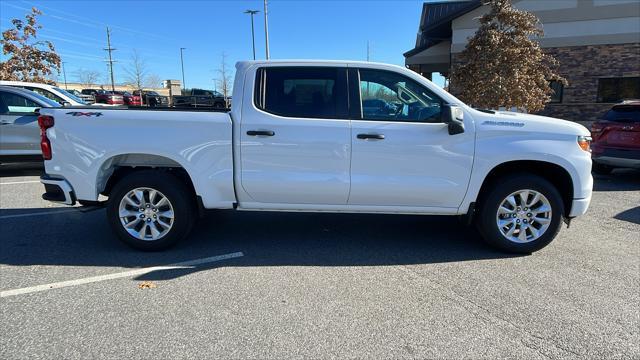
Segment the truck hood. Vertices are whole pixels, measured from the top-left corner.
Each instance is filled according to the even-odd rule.
[[[521,113],[502,111],[496,111],[493,113],[487,113],[482,111],[474,110],[473,116],[479,130],[491,131],[491,130],[535,132],[583,136],[590,136],[589,130],[581,124],[565,120],[550,117]]]

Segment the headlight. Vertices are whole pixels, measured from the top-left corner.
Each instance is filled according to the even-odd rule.
[[[577,141],[579,147],[583,150],[589,152],[591,152],[590,143],[591,145],[592,138],[589,136],[578,136]]]

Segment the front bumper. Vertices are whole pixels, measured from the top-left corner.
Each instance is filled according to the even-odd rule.
[[[41,195],[44,200],[61,203],[68,205],[74,205],[76,201],[76,198],[73,190],[70,184],[66,180],[53,178],[45,174],[40,179],[41,183],[45,186],[45,193]]]
[[[573,199],[569,216],[571,218],[583,215],[587,212],[591,199],[591,195],[587,198],[577,199]]]

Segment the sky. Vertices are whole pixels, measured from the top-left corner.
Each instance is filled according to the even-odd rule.
[[[248,9],[261,11],[254,16],[256,57],[264,60],[265,50],[263,0],[209,1],[150,0],[144,1],[111,1],[1,0],[0,5],[0,30],[10,28],[12,18],[23,18],[33,5],[44,13],[38,18],[42,28],[37,37],[52,42],[65,63],[67,82],[77,81],[77,74],[80,69],[99,71],[102,75],[102,82],[108,83],[108,72],[106,62],[106,25],[112,29],[111,44],[117,50],[113,52],[115,83],[123,83],[126,78],[125,68],[130,68],[132,53],[135,48],[146,64],[146,71],[163,79],[181,79],[180,48],[184,48],[185,87],[213,89],[224,54],[231,71],[236,61],[252,59],[251,30],[250,15],[242,13]],[[270,55],[271,59],[332,59],[367,60],[367,41],[370,61],[404,65],[403,53],[414,47],[423,0],[351,1],[330,0],[320,1],[268,0],[268,14]],[[442,78],[433,78],[441,86]]]

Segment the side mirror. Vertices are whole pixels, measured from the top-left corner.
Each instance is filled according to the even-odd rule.
[[[35,108],[33,111],[33,112],[35,115],[39,115],[40,113],[40,108]]]
[[[464,132],[464,124],[463,120],[464,118],[464,114],[463,109],[455,105],[443,104],[441,115],[442,115],[442,122],[448,124],[448,131],[450,135],[454,135],[459,134]]]
[[[69,102],[65,101],[63,101],[62,106],[65,107],[69,107],[73,105]]]

